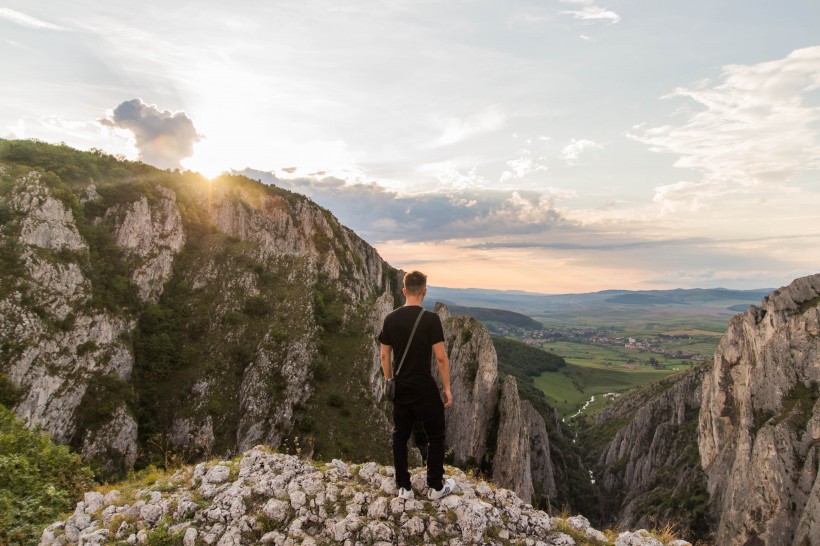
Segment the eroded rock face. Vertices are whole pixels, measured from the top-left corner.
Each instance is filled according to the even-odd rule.
[[[474,318],[466,316],[450,316],[445,304],[437,303],[436,310],[442,320],[450,366],[451,388],[454,400],[448,411],[446,427],[446,442],[453,450],[454,460],[459,464],[481,464],[487,452],[488,435],[492,425],[499,394],[498,383],[497,357],[489,334],[482,324]]]
[[[527,502],[531,502],[533,490],[530,456],[531,452],[529,428],[521,406],[515,379],[509,375],[504,382],[499,403],[499,411],[500,421],[498,427],[497,445],[493,463],[493,481],[502,486],[513,490],[520,497]]]
[[[81,255],[89,249],[75,225],[72,211],[53,196],[38,172],[31,172],[16,181],[11,197],[13,208],[19,215],[19,240],[20,264],[25,273],[24,280],[0,301],[0,344],[7,348],[2,353],[3,368],[15,384],[22,388],[23,395],[15,407],[16,414],[32,426],[40,426],[49,431],[56,442],[66,443],[79,435],[78,447],[89,454],[101,452],[105,430],[113,430],[132,418],[127,413],[112,417],[117,426],[101,421],[93,431],[78,430],[76,414],[90,385],[104,375],[126,380],[131,376],[134,359],[128,341],[122,337],[134,327],[133,320],[103,311],[89,309],[84,305],[91,299],[91,284],[77,263],[44,251],[71,251]],[[136,451],[135,438],[120,431],[113,436],[106,453],[131,462]]]
[[[451,387],[454,401],[446,416],[446,444],[452,451],[456,464],[473,466],[484,465],[491,467],[494,482],[513,491],[528,502],[533,501],[533,493],[554,498],[556,491],[554,472],[544,418],[528,403],[520,400],[515,379],[509,376],[500,388],[496,353],[488,331],[480,322],[469,316],[451,316],[446,306],[439,302],[434,306],[444,326],[445,342],[450,362]],[[495,438],[491,438],[491,431],[496,428]],[[494,453],[491,460],[487,460],[490,453]]]
[[[186,238],[181,215],[176,203],[176,194],[170,189],[160,186],[154,190],[160,197],[150,204],[145,196],[131,204],[126,210],[123,218],[116,230],[116,240],[118,245],[126,249],[136,260],[138,264],[131,277],[139,290],[139,295],[143,301],[156,302],[171,275],[174,255],[178,253],[184,245]]]
[[[11,202],[13,208],[18,212],[24,215],[20,230],[20,240],[27,245],[55,250],[85,250],[87,245],[80,235],[75,225],[72,211],[52,195],[43,181],[40,173],[33,171],[18,180],[16,184]]]
[[[700,456],[708,478],[710,495],[719,519],[716,542],[727,545],[766,544],[770,546],[814,544],[820,534],[820,499],[818,481],[818,462],[820,458],[820,402],[818,398],[820,379],[820,278],[820,274],[798,279],[764,299],[761,305],[733,318],[716,352],[714,366],[703,382],[703,406],[700,414],[699,437]]]
[[[521,405],[522,416],[525,422],[530,442],[530,470],[534,494],[538,493],[551,499],[555,499],[557,493],[554,467],[550,453],[550,443],[545,421],[541,415],[528,401],[522,400]]]
[[[618,430],[600,454],[596,480],[603,494],[606,510],[620,528],[647,526],[662,522],[674,522],[681,527],[684,536],[703,538],[705,534],[703,514],[696,514],[695,501],[700,498],[700,512],[705,502],[706,478],[700,467],[697,449],[697,429],[698,415],[701,405],[701,385],[708,368],[701,367],[677,377],[668,378],[637,393],[623,397],[596,415],[597,428],[593,428],[591,434],[594,438],[610,427],[609,423],[627,420],[627,424]],[[652,499],[668,499],[664,507]]]
[[[31,172],[3,186],[12,190],[0,196],[0,204],[12,212],[12,220],[0,227],[0,244],[8,244],[20,255],[19,269],[0,293],[0,367],[23,392],[15,411],[32,425],[43,426],[57,442],[70,443],[88,458],[109,458],[128,469],[137,451],[137,415],[146,416],[131,398],[131,408],[106,400],[105,408],[117,408],[108,416],[95,411],[96,398],[138,391],[147,378],[159,377],[176,388],[150,418],[153,432],[184,452],[198,454],[248,448],[263,441],[276,447],[293,426],[296,410],[303,412],[315,390],[313,372],[327,327],[339,332],[353,320],[357,329],[365,320],[363,351],[357,352],[356,371],[369,383],[374,407],[382,390],[376,323],[395,305],[386,266],[373,248],[329,214],[304,198],[228,177],[211,185],[197,179],[168,176],[157,182],[141,179],[123,195],[137,194],[134,200],[122,204],[108,180],[105,191],[88,182],[60,182],[84,209],[79,228],[71,208],[55,197],[39,173]],[[129,277],[140,301],[121,291],[121,300],[95,299],[101,284],[98,268],[100,255],[116,260],[119,287]],[[173,376],[181,362],[174,350],[189,340],[162,322],[179,318],[184,327],[198,323],[201,346],[184,350],[211,357],[206,367],[200,358],[185,358],[188,376]],[[135,371],[135,348],[142,334],[166,344],[166,365],[144,360]],[[323,318],[315,296],[321,289],[333,302]],[[147,334],[140,329],[148,308],[154,329]],[[387,438],[388,421],[380,415],[375,422]],[[196,239],[192,250],[179,257],[192,235]],[[10,177],[13,169],[1,167],[0,176]],[[93,249],[80,233],[91,233]],[[108,461],[97,460],[101,468],[110,468]],[[153,340],[144,346],[150,351],[157,345]]]

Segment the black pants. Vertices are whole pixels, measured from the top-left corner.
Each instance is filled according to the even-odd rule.
[[[427,485],[434,489],[441,489],[443,485],[445,428],[444,407],[437,391],[434,396],[430,396],[411,404],[394,404],[393,411],[394,428],[392,435],[392,444],[396,483],[399,488],[411,489],[410,476],[408,469],[408,441],[412,433],[414,422],[418,421],[423,424],[428,441],[427,458]]]

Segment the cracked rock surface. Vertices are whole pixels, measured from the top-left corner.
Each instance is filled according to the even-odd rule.
[[[188,467],[146,486],[87,493],[68,520],[53,523],[43,533],[40,546],[80,544],[147,544],[171,538],[188,546],[198,544],[216,545],[263,544],[281,545],[343,544],[351,546],[370,544],[518,544],[531,546],[572,545],[577,543],[568,532],[589,538],[587,544],[613,544],[580,515],[563,521],[534,508],[509,490],[496,488],[452,468],[447,469],[457,482],[457,492],[438,501],[427,501],[423,468],[413,473],[414,500],[404,500],[395,496],[392,468],[370,463],[352,466],[336,459],[328,464],[305,461],[294,456],[274,453],[259,445],[236,459]],[[615,544],[663,544],[638,533],[622,533]]]

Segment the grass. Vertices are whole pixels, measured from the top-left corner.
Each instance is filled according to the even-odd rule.
[[[600,407],[606,403],[601,395],[612,392],[623,393],[634,388],[648,384],[668,376],[674,372],[653,370],[641,371],[621,370],[601,368],[568,364],[561,372],[546,372],[535,379],[535,386],[543,391],[548,401],[555,407],[559,414],[563,417],[573,414],[579,410],[592,396],[596,396],[596,403],[587,408],[591,411]]]
[[[667,333],[671,331],[683,331],[690,332],[705,331],[719,334],[725,332],[729,319],[737,313],[719,305],[706,308],[700,307],[696,309],[679,308],[673,305],[660,308],[652,308],[629,306],[609,307],[583,310],[575,312],[565,310],[552,314],[541,314],[532,316],[547,327],[608,327],[621,331]]]
[[[564,357],[568,365],[557,372],[546,372],[535,378],[534,383],[545,395],[547,399],[558,411],[560,416],[567,416],[575,413],[594,395],[597,400],[587,409],[592,411],[606,405],[606,400],[601,395],[612,392],[621,393],[651,383],[675,373],[671,368],[689,369],[691,363],[686,360],[670,359],[661,355],[622,348],[566,342],[558,342],[544,345],[544,349]],[[658,370],[645,365],[652,356],[669,369]]]

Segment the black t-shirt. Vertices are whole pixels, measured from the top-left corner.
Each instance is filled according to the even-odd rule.
[[[431,372],[432,346],[437,343],[445,341],[441,321],[436,313],[425,311],[419,306],[402,306],[386,316],[381,333],[378,338],[381,343],[392,347],[393,357],[393,372],[396,379],[396,395],[394,403],[401,404],[411,404],[430,395],[438,395],[438,388]],[[397,376],[395,372],[403,355],[414,324],[421,310],[424,314],[420,320],[405,359]]]

